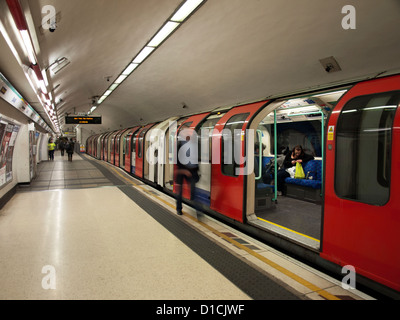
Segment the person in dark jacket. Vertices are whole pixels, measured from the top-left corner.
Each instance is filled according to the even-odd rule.
[[[283,164],[283,168],[278,171],[277,176],[277,181],[278,187],[277,185],[278,194],[286,195],[286,190],[285,179],[291,175],[285,170],[296,165],[297,162],[303,164],[315,158],[313,156],[305,153],[301,145],[298,145],[293,148],[292,152],[287,153],[284,160]]]
[[[75,146],[73,139],[71,138],[69,142],[67,142],[66,146],[65,144],[65,148],[68,154],[68,161],[72,162],[72,159],[74,151],[74,144]]]
[[[190,200],[194,200],[195,196],[195,185],[199,180],[198,170],[199,170],[198,162],[197,149],[197,137],[195,132],[191,129],[184,129],[182,133],[178,135],[177,154],[177,165],[176,180],[177,194],[176,209],[178,215],[182,215],[182,203],[183,183],[185,179],[190,186],[191,194]],[[196,213],[199,214],[199,210],[195,202]]]
[[[63,138],[61,138],[59,142],[59,148],[61,152],[61,156],[64,156],[65,146],[65,142]]]

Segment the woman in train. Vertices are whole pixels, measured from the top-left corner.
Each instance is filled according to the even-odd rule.
[[[304,164],[311,160],[314,160],[314,157],[304,152],[304,150],[301,145],[298,145],[293,148],[292,152],[288,153],[285,158],[283,164],[283,168],[278,171],[277,176],[277,185],[278,195],[286,195],[286,190],[285,179],[291,175],[287,171],[287,169],[291,168],[297,164],[295,163],[299,163]]]

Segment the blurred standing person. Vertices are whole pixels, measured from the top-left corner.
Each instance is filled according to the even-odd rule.
[[[54,154],[56,146],[56,145],[51,137],[48,144],[48,153],[49,159],[50,161],[54,161]]]
[[[189,200],[195,201],[195,184],[199,181],[199,177],[198,172],[199,168],[198,163],[197,137],[195,132],[191,129],[185,129],[178,135],[177,154],[178,154],[177,161],[176,183],[177,189],[177,196],[176,209],[178,215],[182,215],[182,203],[183,183],[185,179],[190,186],[191,195]],[[195,202],[194,203],[197,215],[200,215],[198,204]]]
[[[64,138],[61,138],[59,144],[59,148],[61,152],[61,156],[64,156],[65,147],[65,143]]]
[[[74,144],[75,146],[73,139],[71,138],[69,142],[66,145],[66,150],[68,154],[68,161],[71,161],[72,163],[72,159],[74,151]]]

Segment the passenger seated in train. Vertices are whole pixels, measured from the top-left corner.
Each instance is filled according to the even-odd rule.
[[[290,152],[286,155],[284,160],[282,169],[278,170],[277,177],[277,185],[278,195],[286,195],[286,190],[285,179],[291,175],[286,170],[295,166],[297,162],[301,163],[303,165],[309,161],[315,158],[311,155],[305,153],[301,145],[298,145],[293,148],[292,152]]]

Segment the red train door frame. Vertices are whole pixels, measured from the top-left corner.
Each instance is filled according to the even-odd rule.
[[[114,166],[119,166],[119,143],[121,135],[126,129],[123,129],[116,131],[113,136],[112,144],[111,157],[111,164],[116,165]]]
[[[335,175],[341,163],[336,163],[336,155],[338,148],[337,126],[344,107],[352,98],[400,90],[400,76],[393,76],[360,83],[356,85],[345,94],[334,109],[327,126],[328,130],[326,154],[325,193],[324,215],[323,220],[322,257],[343,266],[350,265],[356,267],[356,272],[400,291],[400,242],[398,238],[398,233],[400,229],[400,218],[399,214],[400,202],[400,185],[398,181],[400,174],[400,133],[400,108],[398,107],[395,115],[392,132],[391,164],[389,201],[385,204],[378,205],[368,204],[363,201],[347,199],[338,196],[335,187]],[[354,111],[345,109],[347,113]],[[371,160],[374,154],[370,154]],[[369,163],[370,159],[364,159]]]
[[[145,152],[146,152],[145,147],[145,137],[148,130],[156,124],[154,122],[153,124],[149,124],[145,126],[139,130],[138,135],[136,146],[135,171],[133,174],[141,178],[145,177],[144,176],[144,170]],[[130,160],[133,161],[133,159]]]
[[[176,148],[178,140],[178,135],[180,131],[180,129],[185,127],[189,129],[196,130],[196,127],[211,113],[204,113],[200,114],[191,116],[181,123],[179,127],[177,129],[177,134],[175,138],[175,146],[174,155],[175,153],[174,159],[177,159],[177,152]],[[186,199],[190,199],[190,186],[185,179],[182,186],[182,197]],[[177,166],[175,162],[174,167],[174,181],[176,180]],[[173,190],[174,193],[177,193],[176,183],[174,183]]]
[[[107,161],[107,150],[106,146],[108,143],[108,138],[110,133],[105,133],[103,137],[101,139],[101,160]]]
[[[226,125],[233,117],[243,115],[244,121],[241,128],[242,132],[241,137],[241,148],[240,153],[242,157],[246,155],[245,148],[246,150],[246,130],[249,122],[256,113],[265,105],[265,101],[245,105],[236,107],[227,112],[219,121],[214,128],[212,142],[212,153],[211,186],[211,200],[210,207],[211,209],[240,222],[244,222],[245,211],[244,207],[245,199],[247,193],[245,189],[244,179],[244,175],[231,175],[223,172],[223,137],[222,132]],[[220,155],[219,163],[215,163],[215,153]],[[245,162],[239,165],[242,171],[246,165]]]
[[[127,133],[125,144],[126,142],[125,155],[125,165],[124,170],[130,173],[131,173],[131,169],[132,161],[131,157],[132,153],[132,140],[134,135],[139,128],[140,127],[135,127],[130,129],[128,135]]]
[[[108,162],[114,165],[115,155],[115,143],[116,135],[117,135],[119,131],[115,131],[111,134],[109,144],[110,149],[109,152],[110,156],[108,160]]]

